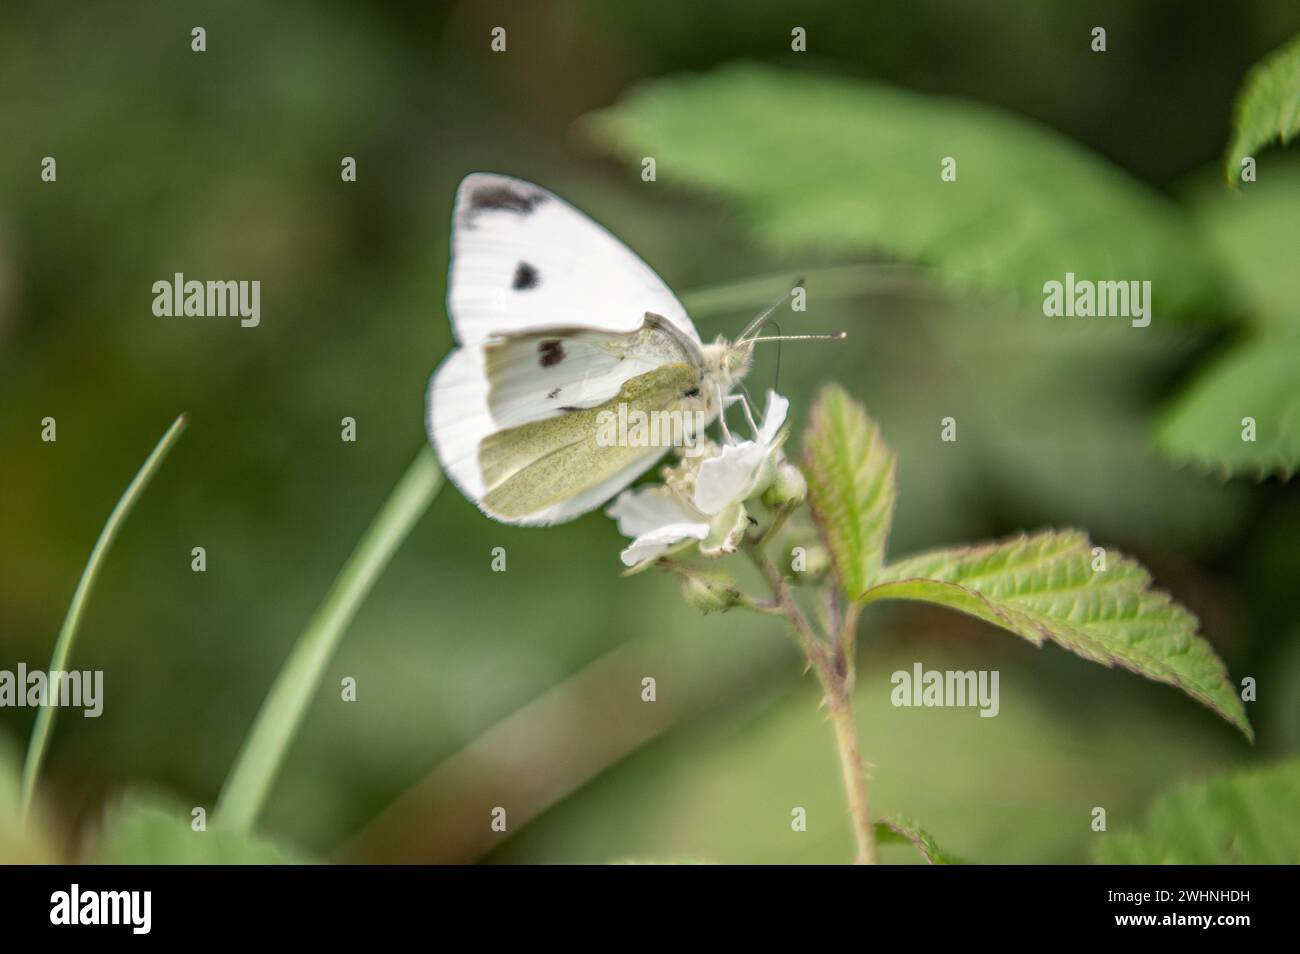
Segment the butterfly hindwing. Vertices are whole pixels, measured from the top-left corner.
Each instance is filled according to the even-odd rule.
[[[672,445],[664,440],[654,446],[601,439],[610,432],[608,422],[622,414],[624,419],[635,413],[688,415],[701,402],[688,396],[699,382],[699,370],[686,363],[667,364],[627,381],[615,396],[603,404],[492,433],[480,443],[479,461],[486,488],[481,503],[486,512],[501,519],[520,520],[592,491],[635,466],[634,475],[650,466]]]

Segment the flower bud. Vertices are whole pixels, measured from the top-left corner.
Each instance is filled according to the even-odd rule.
[[[687,603],[704,614],[726,610],[740,603],[738,586],[732,577],[724,573],[693,573],[682,580],[682,594]]]
[[[763,503],[773,509],[802,502],[806,498],[807,490],[807,482],[799,468],[788,461],[783,460],[777,467],[771,483],[763,494]]]

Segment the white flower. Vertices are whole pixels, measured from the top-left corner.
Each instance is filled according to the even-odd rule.
[[[783,439],[780,434],[790,405],[787,399],[769,390],[762,425],[755,429],[755,440],[729,444],[707,456],[686,459],[675,471],[666,471],[666,483],[622,492],[606,514],[617,520],[620,532],[635,539],[621,554],[622,563],[630,567],[644,565],[665,554],[697,541],[702,555],[719,556],[734,551],[746,529],[748,518],[743,502],[763,490],[772,478]]]

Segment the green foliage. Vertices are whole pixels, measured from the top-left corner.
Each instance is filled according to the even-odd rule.
[[[204,831],[192,831],[190,810],[171,799],[152,794],[136,792],[128,794],[107,811],[102,835],[94,850],[93,862],[107,864],[292,864],[307,863],[308,859],[256,835],[214,828]]]
[[[174,420],[137,471],[108,517],[92,549],[69,605],[53,649],[48,670],[52,672],[66,669],[76,637],[80,621],[99,573],[123,524],[186,427],[186,417],[182,413]],[[22,802],[25,814],[33,800],[37,778],[52,729],[57,707],[45,705],[39,709],[33,728],[22,775]]]
[[[1258,181],[1233,189],[1224,188],[1221,180],[1214,176],[1198,177],[1186,196],[1192,215],[1212,254],[1227,267],[1225,276],[1235,292],[1233,306],[1245,313],[1252,323],[1267,329],[1300,328],[1300,270],[1295,267],[1295,226],[1300,214],[1300,155],[1280,156],[1259,171]]]
[[[895,502],[895,458],[875,424],[838,384],[825,386],[812,412],[810,424],[804,436],[803,462],[808,482],[808,499],[814,520],[832,556],[837,579],[847,595],[854,599],[867,588],[881,567]]]
[[[899,598],[922,600],[966,612],[1040,645],[1047,639],[1084,658],[1110,666],[1117,664],[1149,678],[1173,685],[1214,710],[1253,739],[1243,706],[1211,646],[1196,634],[1197,618],[1166,594],[1150,588],[1150,575],[1139,564],[1114,552],[1097,555],[1086,534],[1076,531],[1048,531],[992,543],[932,551],[885,566],[876,586],[865,595],[870,599]]]
[[[1234,110],[1233,135],[1225,157],[1225,172],[1230,182],[1237,182],[1240,175],[1242,159],[1275,140],[1285,144],[1300,130],[1300,37],[1296,37],[1272,53],[1253,68],[1239,91]]]
[[[892,457],[866,413],[837,386],[826,390],[805,437],[805,467],[819,531],[833,555],[848,596],[865,603],[883,599],[913,599],[957,609],[1041,645],[1049,640],[1084,658],[1110,666],[1118,664],[1148,678],[1171,684],[1209,707],[1254,739],[1244,708],[1212,647],[1197,635],[1197,618],[1163,592],[1150,589],[1151,577],[1139,564],[1114,552],[1096,551],[1084,532],[1048,531],[991,543],[935,550],[879,567],[893,506]],[[869,588],[856,588],[862,578],[874,579]],[[887,495],[880,491],[889,474]]]
[[[1285,164],[1270,168],[1257,182],[1244,184],[1238,191],[1201,189],[1192,196],[1197,217],[1210,243],[1234,278],[1240,306],[1257,329],[1215,358],[1164,411],[1156,432],[1157,446],[1171,458],[1228,474],[1262,477],[1271,472],[1287,479],[1300,464],[1300,272],[1294,266],[1294,224],[1300,215],[1300,166]],[[1243,419],[1255,419],[1254,441],[1243,440]]]
[[[834,253],[875,253],[931,267],[939,278],[958,288],[1013,294],[1037,305],[1044,281],[1071,271],[1085,277],[1123,273],[1150,279],[1161,292],[1161,307],[1168,315],[1218,299],[1211,263],[1181,210],[1120,170],[1054,132],[986,106],[841,79],[739,63],[702,75],[680,75],[643,84],[621,103],[588,117],[586,131],[600,144],[633,161],[656,155],[661,180],[700,187],[735,201],[754,236],[775,249],[822,248]],[[958,159],[957,180],[941,181],[939,163],[945,155]]]
[[[875,833],[878,844],[903,843],[912,845],[925,859],[928,864],[936,865],[957,865],[965,863],[960,859],[942,850],[928,832],[902,816],[895,816],[875,824]]]
[[[1300,329],[1292,333],[1261,336],[1233,349],[1211,364],[1167,410],[1156,433],[1159,447],[1171,456],[1221,470],[1226,474],[1252,474],[1261,478],[1271,471],[1288,479],[1300,463]],[[1244,419],[1248,417],[1255,419],[1254,440],[1243,439]]]
[[[1185,786],[1161,798],[1153,808],[1144,831],[1104,834],[1094,852],[1097,862],[1113,864],[1300,864],[1300,761],[1291,760],[1260,770],[1218,777],[1207,782]]]

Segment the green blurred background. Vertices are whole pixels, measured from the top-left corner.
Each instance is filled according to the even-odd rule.
[[[175,414],[189,411],[191,426],[126,526],[91,601],[71,665],[106,672],[104,716],[60,715],[41,790],[59,851],[76,852],[118,790],[143,783],[209,808],[278,666],[368,522],[422,441],[425,382],[452,342],[444,308],[450,205],[458,179],[476,169],[515,174],[551,188],[612,229],[682,293],[766,275],[773,289],[807,268],[868,258],[757,245],[728,203],[671,186],[664,156],[654,185],[574,132],[575,119],[616,102],[639,80],[745,61],[987,102],[1057,129],[1171,197],[1216,176],[1234,93],[1250,65],[1300,29],[1294,2],[945,2],[792,4],[751,0],[535,3],[222,3],[4,5],[0,31],[0,669],[44,665],[89,548],[122,488]],[[1233,333],[1230,321],[1064,326],[997,299],[944,292],[920,275],[884,270],[858,294],[813,304],[785,330],[849,329],[846,345],[784,350],[779,377],[799,428],[818,383],[835,376],[866,404],[900,455],[900,500],[891,553],[1051,525],[1074,525],[1147,563],[1160,586],[1193,609],[1235,678],[1257,678],[1256,747],[1178,692],[932,609],[876,606],[863,618],[858,706],[879,811],[916,817],[952,852],[980,862],[1076,862],[1089,858],[1091,807],[1106,806],[1112,828],[1138,825],[1155,795],[1176,783],[1300,750],[1300,493],[1293,482],[1232,480],[1167,464],[1150,440],[1156,412]],[[738,614],[701,618],[682,604],[673,581],[650,573],[621,580],[616,527],[599,513],[546,532],[498,526],[446,488],[393,562],[350,629],[277,782],[261,828],[312,856],[377,860],[602,861],[637,855],[754,863],[847,861],[850,841],[835,756],[813,685],[776,622]],[[179,271],[190,277],[262,280],[262,326],[153,317],[151,283]],[[912,665],[1001,670],[1001,714],[891,708],[889,673]],[[734,334],[767,293],[698,319],[702,335]],[[33,711],[0,709],[0,739],[25,745]],[[1095,23],[1111,36],[1103,70],[1086,44]],[[509,807],[510,837],[485,833],[494,805]],[[810,52],[792,63],[789,29],[806,26]],[[960,415],[958,444],[938,441],[939,418]],[[508,27],[508,53],[489,53],[489,29]],[[659,702],[640,702],[641,676],[658,678]],[[189,52],[191,27],[207,28],[208,53]],[[358,182],[340,183],[340,157],[357,158]],[[58,184],[39,181],[44,155],[58,158]],[[339,441],[341,417],[357,418],[358,442]],[[809,809],[809,831],[790,831],[794,805]],[[208,572],[190,572],[190,549],[207,548]],[[358,702],[338,701],[343,677],[357,678]],[[58,419],[58,443],[40,442],[44,416]],[[490,572],[494,546],[508,549],[508,572]],[[753,373],[760,388],[776,373],[768,357]],[[886,848],[886,861],[914,861],[909,849]]]

